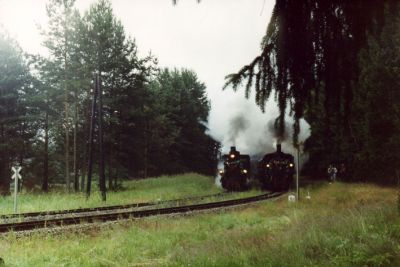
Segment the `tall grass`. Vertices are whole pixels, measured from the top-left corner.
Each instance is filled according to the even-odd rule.
[[[283,202],[284,208],[281,212],[279,227],[274,229],[269,225],[262,224],[264,230],[248,231],[244,229],[231,234],[229,242],[216,242],[192,249],[185,249],[176,254],[175,262],[170,266],[335,266],[400,266],[400,220],[396,213],[395,202],[395,194],[393,189],[378,188],[367,185],[352,185],[336,184],[331,186],[327,186],[314,193],[312,201],[290,206]],[[265,217],[270,223],[276,221],[271,215]],[[208,249],[210,246],[215,249]]]
[[[110,205],[125,204],[138,202],[162,200],[210,194],[219,192],[222,190],[214,186],[214,178],[191,173],[189,174],[174,176],[165,176],[140,180],[127,181],[123,182],[123,190],[107,192],[107,203],[102,202],[99,191],[95,185],[90,198],[86,199],[85,193],[76,193],[68,194],[63,191],[54,191],[46,194],[32,193],[26,192],[19,195],[18,200],[18,212],[25,212],[51,210],[70,209],[85,207],[93,207],[103,205]],[[0,214],[8,214],[13,212],[13,195],[4,197],[0,197]]]
[[[395,189],[385,188],[361,184],[342,184],[338,183],[311,189],[311,200],[304,200],[300,203],[289,203],[283,198],[274,202],[263,202],[231,210],[221,210],[211,213],[201,213],[188,216],[169,217],[159,216],[126,223],[113,225],[101,230],[97,228],[83,233],[65,233],[61,235],[51,235],[37,234],[30,237],[16,238],[12,233],[0,239],[0,257],[4,258],[7,266],[400,266],[400,220],[397,213]],[[157,191],[156,186],[143,185],[143,189],[148,186]],[[158,183],[156,180],[148,183]]]

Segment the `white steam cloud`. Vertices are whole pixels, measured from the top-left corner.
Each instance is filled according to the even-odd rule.
[[[217,170],[215,177],[215,185],[220,188],[222,188],[221,178],[222,178],[219,172],[220,169],[221,171],[224,167],[223,162],[221,159],[218,163]]]
[[[254,103],[254,99],[245,99],[241,92],[233,94],[228,88],[227,91],[221,92],[220,97],[217,101],[212,102],[211,110],[208,122],[209,134],[216,140],[221,142],[223,154],[227,154],[231,146],[236,146],[237,150],[244,154],[248,154],[254,158],[258,158],[265,154],[270,153],[275,151],[278,137],[274,128],[274,123],[279,114],[279,110],[275,101],[271,98],[266,104],[265,113],[262,113],[259,107]],[[283,152],[293,154],[295,157],[296,151],[292,144],[293,128],[293,119],[287,115],[285,125],[285,134],[281,139]],[[300,120],[300,128],[299,141],[303,141],[307,139],[310,133],[309,126],[305,120]]]

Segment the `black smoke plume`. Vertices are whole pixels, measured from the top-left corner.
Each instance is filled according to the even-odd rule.
[[[238,114],[238,115],[230,120],[229,127],[229,134],[228,132],[229,138],[229,142],[234,145],[236,145],[236,140],[240,133],[245,131],[249,126],[250,125],[250,121],[244,117],[244,114]]]
[[[267,126],[268,130],[275,139],[276,139],[277,143],[281,143],[288,140],[288,139],[291,135],[292,131],[291,128],[292,128],[290,124],[286,121],[284,122],[283,129],[280,129],[279,126],[279,118],[275,118],[277,119],[272,119],[268,121]]]

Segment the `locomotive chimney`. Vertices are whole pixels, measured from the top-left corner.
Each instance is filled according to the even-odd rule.
[[[280,153],[281,153],[281,144],[279,143],[277,143],[277,152]]]
[[[235,153],[236,151],[236,147],[235,146],[231,146],[230,151],[230,153]]]

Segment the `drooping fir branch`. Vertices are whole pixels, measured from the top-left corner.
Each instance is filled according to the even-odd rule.
[[[283,133],[284,127],[284,118],[287,107],[294,118],[294,140],[296,144],[299,131],[299,121],[304,115],[305,110],[317,105],[321,89],[325,99],[324,106],[328,117],[333,117],[337,120],[346,119],[351,113],[352,86],[358,77],[357,54],[360,49],[365,43],[365,34],[369,28],[382,25],[384,18],[382,14],[386,4],[394,4],[394,0],[370,0],[366,2],[361,0],[347,1],[306,0],[302,1],[292,0],[277,0],[267,30],[262,42],[262,52],[249,64],[240,69],[237,73],[227,75],[224,89],[230,85],[235,91],[245,82],[245,94],[248,98],[253,87],[255,91],[255,101],[262,111],[266,110],[265,105],[274,89],[280,112],[278,130]]]
[[[237,73],[227,75],[225,78],[227,80],[223,88],[224,89],[231,85],[234,91],[238,90],[244,81],[247,81],[245,89],[245,95],[247,99],[250,95],[251,89],[254,84],[255,88],[255,97],[257,105],[264,111],[266,101],[270,95],[274,81],[275,76],[270,59],[269,55],[271,52],[273,45],[269,44],[264,50],[262,54],[254,59],[250,64],[245,66]]]
[[[172,0],[173,5],[176,5],[178,2],[178,0]],[[196,0],[198,4],[199,2],[200,4],[201,0]]]

